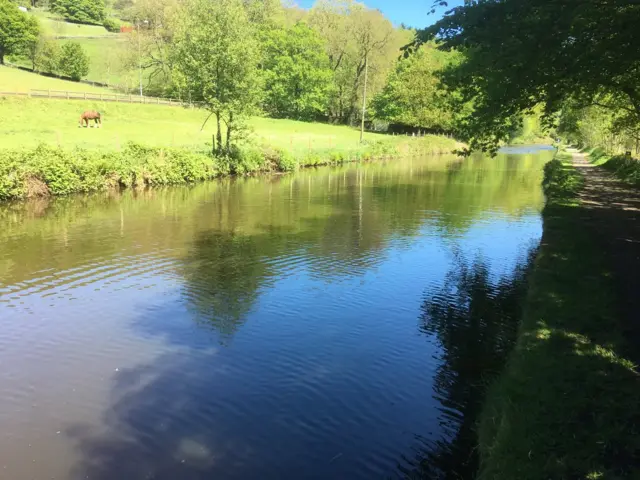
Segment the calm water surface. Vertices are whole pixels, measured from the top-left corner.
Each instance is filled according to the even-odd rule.
[[[541,170],[551,151],[511,150],[494,158],[429,158],[303,171],[295,175],[221,181],[183,188],[59,199],[0,206],[0,479],[236,479],[327,478],[364,479],[398,477],[469,478],[474,467],[472,432],[483,382],[502,362],[515,332],[513,314],[522,291],[523,264],[541,236]]]

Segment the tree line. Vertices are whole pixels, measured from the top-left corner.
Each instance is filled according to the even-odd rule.
[[[431,44],[418,48],[415,55],[404,58],[402,48],[413,41],[416,32],[405,28],[397,28],[379,11],[352,0],[320,0],[309,10],[285,6],[278,0],[140,0],[126,10],[129,20],[140,26],[129,37],[128,59],[131,68],[141,67],[146,70],[149,80],[146,91],[205,104],[216,127],[215,149],[220,153],[230,151],[233,137],[244,130],[243,119],[252,114],[260,113],[279,118],[328,121],[354,125],[362,119],[364,103],[366,119],[371,122],[396,123],[429,131],[453,131],[455,119],[444,92],[439,87],[435,71],[458,58],[453,54],[439,51]],[[365,81],[369,94],[364,102]]]
[[[640,20],[640,3],[634,0],[588,0],[559,2],[555,0],[466,0],[463,5],[450,9],[440,21],[419,33],[417,44],[437,39],[442,50],[458,52],[462,61],[446,66],[440,77],[445,87],[456,92],[459,105],[473,104],[473,111],[457,125],[461,135],[471,143],[471,147],[494,151],[521,122],[523,114],[541,110],[543,122],[548,129],[554,129],[565,138],[583,145],[604,146],[613,151],[640,147],[640,51],[637,47],[640,37],[640,30],[636,26]],[[433,8],[446,5],[448,1],[436,0]]]

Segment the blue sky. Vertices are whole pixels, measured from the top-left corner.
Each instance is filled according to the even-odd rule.
[[[442,16],[442,13],[448,9],[439,9],[437,13],[433,15],[428,15],[434,0],[358,0],[365,3],[369,8],[376,8],[382,11],[394,24],[398,25],[403,22],[408,25],[419,28],[424,27],[433,23]],[[310,8],[315,2],[315,0],[297,0],[297,4],[305,8]],[[462,4],[464,0],[449,0],[450,7]]]

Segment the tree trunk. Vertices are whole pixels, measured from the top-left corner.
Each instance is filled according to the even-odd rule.
[[[226,147],[227,154],[231,154],[231,143],[233,120],[233,113],[229,113],[229,121],[227,125]]]
[[[4,48],[0,47],[0,65],[4,65]]]
[[[217,153],[220,154],[222,153],[222,141],[221,120],[221,115],[219,111],[215,112],[217,124]]]

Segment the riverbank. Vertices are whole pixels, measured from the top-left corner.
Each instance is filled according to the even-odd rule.
[[[546,166],[544,183],[548,201],[543,213],[544,233],[532,276],[516,346],[502,375],[489,391],[479,425],[480,479],[500,479],[635,478],[640,475],[640,405],[637,400],[639,381],[635,347],[639,338],[633,317],[638,307],[633,291],[637,286],[637,246],[640,236],[636,226],[638,191],[620,193],[621,183],[611,179],[605,184],[600,181],[607,175],[596,167],[589,168],[583,155],[574,153],[561,155]]]
[[[272,172],[289,172],[299,168],[340,164],[349,162],[429,154],[451,153],[458,145],[454,140],[430,136],[421,138],[407,138],[403,141],[388,142],[369,142],[362,144],[360,148],[347,151],[327,149],[321,152],[312,151],[304,155],[276,148],[247,146],[239,148],[229,157],[215,157],[205,152],[182,148],[151,147],[130,143],[117,151],[90,150],[77,148],[72,150],[44,145],[30,149],[0,151],[0,200],[17,199],[91,192],[117,188],[188,184],[228,175],[242,175]]]
[[[406,156],[450,153],[464,146],[451,138],[433,135],[418,137],[395,136],[366,132],[364,142],[360,142],[360,131],[349,126],[255,117],[248,120],[248,131],[233,154],[223,159],[211,156],[214,121],[203,126],[208,114],[205,110],[172,106],[115,103],[96,100],[66,100],[5,96],[0,96],[0,200],[96,191],[112,188],[186,184],[232,174],[243,175],[261,172],[285,172],[305,167]],[[87,89],[85,85],[35,75],[15,69],[0,66],[0,84],[8,90],[36,88],[64,90]],[[103,128],[78,128],[79,114],[85,110],[96,110],[102,113]]]

